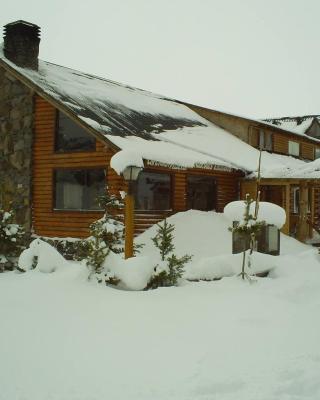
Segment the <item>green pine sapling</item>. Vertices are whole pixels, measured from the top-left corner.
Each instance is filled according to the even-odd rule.
[[[155,237],[151,238],[155,246],[159,249],[161,257],[161,260],[164,261],[166,256],[174,250],[173,237],[174,225],[170,224],[169,225],[166,219],[165,219],[163,223],[163,225],[157,224],[158,228],[158,231]]]
[[[99,199],[100,204],[105,210],[104,216],[90,225],[90,237],[84,240],[79,242],[75,258],[78,260],[85,260],[86,264],[90,271],[89,278],[94,274],[99,281],[103,281],[102,276],[105,266],[104,267],[105,261],[110,252],[119,253],[123,252],[124,234],[124,226],[119,215],[119,211],[123,205],[121,201],[114,195],[107,193]]]
[[[155,245],[159,250],[162,262],[166,262],[166,265],[161,266],[157,265],[153,274],[148,284],[147,289],[152,289],[163,286],[173,286],[177,285],[179,279],[182,278],[185,264],[191,260],[192,256],[185,255],[180,258],[173,254],[174,246],[173,242],[174,236],[173,237],[174,225],[170,224],[165,220],[164,220],[163,224],[157,224],[158,228],[157,234],[152,240]]]

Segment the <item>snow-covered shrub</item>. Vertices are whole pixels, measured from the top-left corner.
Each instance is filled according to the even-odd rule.
[[[251,265],[251,257],[252,253],[256,246],[256,236],[266,224],[265,220],[258,219],[259,199],[255,204],[254,210],[252,207],[254,200],[250,199],[249,194],[246,194],[246,198],[244,202],[240,202],[242,205],[242,211],[244,209],[243,215],[238,218],[237,223],[228,229],[234,234],[238,234],[242,237],[244,246],[243,251],[242,268],[240,273],[241,279],[249,278],[249,275],[245,272],[246,259],[246,255],[247,245],[249,244],[250,251],[247,258],[247,265],[249,269]],[[228,203],[231,204],[225,207],[224,211],[227,215],[232,213],[229,211],[233,209],[238,210],[238,204],[239,202],[235,202],[237,207],[232,207],[233,203]]]
[[[23,251],[20,256],[18,262],[18,270],[25,272],[29,270],[37,268],[40,272],[50,273],[55,271],[62,267],[66,264],[66,260],[64,258],[55,248],[40,239],[35,239],[30,243],[29,248]]]
[[[141,290],[145,289],[154,271],[151,258],[148,256],[140,256],[123,259],[122,255],[110,252],[104,264],[104,270],[101,276],[101,280],[109,284],[114,284],[114,279],[119,288],[127,290]]]
[[[174,249],[173,238],[174,225],[170,224],[165,220],[164,220],[163,224],[158,224],[158,230],[156,236],[152,240],[155,245],[160,251],[161,261],[155,268],[147,287],[149,289],[153,289],[158,287],[171,286],[177,285],[179,279],[182,278],[185,264],[191,260],[192,256],[188,255],[185,255],[179,258],[173,253]]]
[[[37,236],[37,238],[38,238],[54,247],[65,259],[69,260],[73,260],[75,257],[75,255],[78,250],[78,243],[81,239],[71,238],[54,238]]]
[[[90,272],[89,277],[96,276],[99,282],[105,281],[107,283],[117,284],[118,278],[109,276],[106,270],[105,262],[110,252],[117,253],[123,252],[124,234],[124,225],[120,220],[118,213],[123,204],[113,195],[107,194],[100,199],[100,204],[106,209],[104,216],[90,225],[90,237],[78,242],[75,259],[80,260],[84,260]]]
[[[23,248],[22,244],[24,235],[24,231],[22,227],[14,222],[14,210],[6,211],[0,208],[0,273],[6,269],[13,269],[16,264],[16,260],[20,253]]]

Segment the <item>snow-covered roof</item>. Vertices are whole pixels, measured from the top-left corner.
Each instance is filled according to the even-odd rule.
[[[158,163],[174,168],[235,169],[254,174],[257,169],[259,156],[259,151],[225,130],[203,118],[184,104],[166,97],[131,87],[71,69],[43,61],[39,61],[39,71],[19,67],[5,58],[0,47],[0,62],[12,68],[48,96],[61,104],[87,125],[96,131],[103,138],[121,150],[129,150],[133,154],[149,162]],[[263,152],[262,159],[262,176],[282,178],[292,175],[307,163],[292,157]]]
[[[108,134],[121,136],[134,135],[147,139],[152,139],[149,134],[150,131],[172,129],[187,126],[204,125],[206,121],[186,106],[178,102],[150,92],[145,91],[95,76],[47,62],[39,60],[39,67],[37,71],[19,67],[4,57],[3,50],[0,49],[0,58],[47,94],[70,109],[75,115],[101,134]]]
[[[291,132],[299,135],[306,136],[309,138],[311,137],[306,134],[308,130],[314,121],[315,120],[320,121],[320,115],[308,115],[304,116],[292,117],[270,118],[264,120],[264,121],[272,124],[277,127]]]

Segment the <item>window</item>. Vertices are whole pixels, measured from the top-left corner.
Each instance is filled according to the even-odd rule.
[[[293,213],[298,214],[300,209],[300,191],[299,187],[294,187],[293,190]]]
[[[209,176],[189,176],[187,179],[187,205],[188,209],[193,209],[207,211],[216,209],[216,183],[215,179]]]
[[[318,148],[316,147],[314,151],[315,156],[314,157],[315,159],[319,159],[320,157],[320,148]]]
[[[135,195],[135,209],[140,210],[167,210],[171,209],[171,178],[169,174],[145,172],[140,172],[138,179],[135,183],[134,191]]]
[[[95,138],[91,135],[84,129],[77,124],[66,115],[59,111],[57,111],[56,122],[56,131],[55,146],[55,150],[59,152],[66,152],[89,151],[94,151],[96,146],[96,142]]]
[[[289,139],[288,146],[288,153],[289,155],[298,156],[300,155],[300,144],[298,142],[290,141]]]
[[[101,208],[98,203],[98,197],[104,194],[106,189],[105,182],[105,169],[85,169],[79,170],[67,169],[55,170],[55,209],[64,210],[100,210]]]
[[[262,150],[272,151],[273,149],[273,140],[272,135],[270,132],[266,132],[262,130],[260,130],[259,133],[259,148]]]

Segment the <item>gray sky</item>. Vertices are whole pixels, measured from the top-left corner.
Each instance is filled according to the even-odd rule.
[[[42,40],[40,44],[40,55],[42,59],[193,103],[238,114],[256,117],[320,114],[320,53],[319,49],[320,29],[320,0],[128,0],[82,0],[10,0],[1,5],[0,26],[18,19],[24,19],[37,24],[42,28]]]

